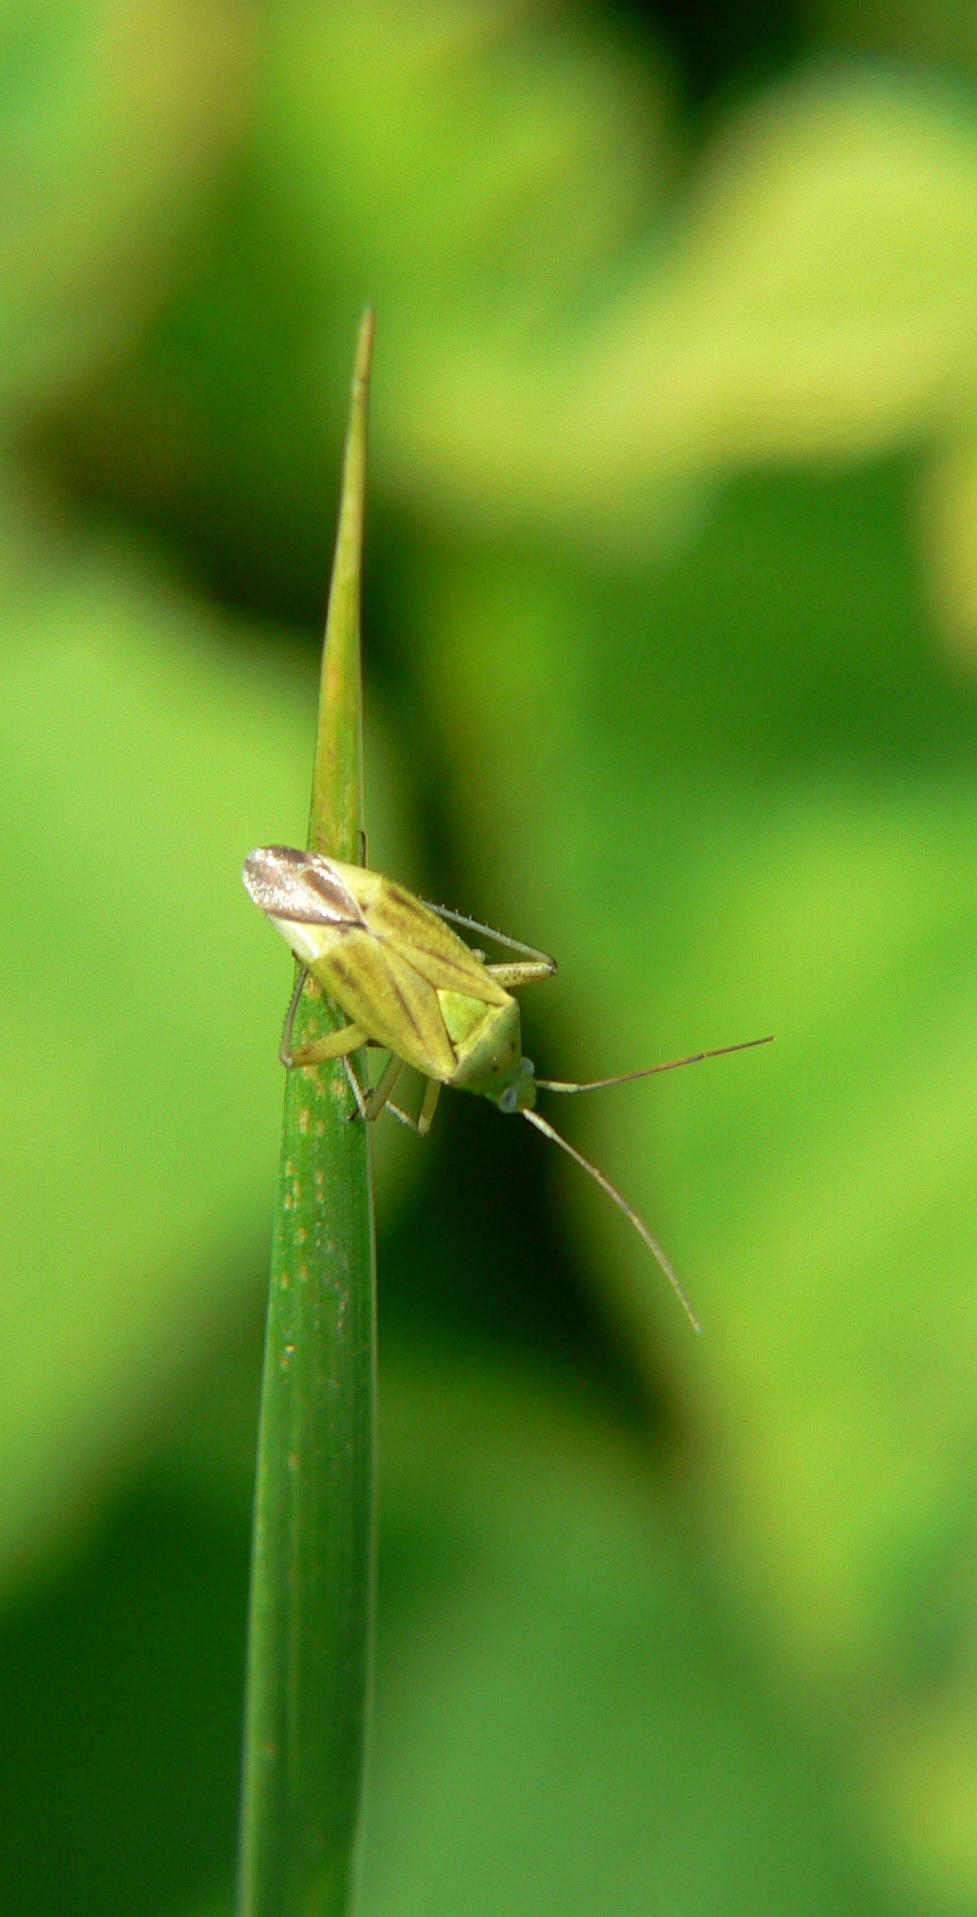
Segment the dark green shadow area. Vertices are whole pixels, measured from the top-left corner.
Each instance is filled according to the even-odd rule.
[[[143,1485],[119,1509],[93,1550],[34,1604],[6,1616],[0,1644],[0,1805],[0,1879],[6,1917],[111,1917],[115,1912],[151,1917],[191,1907],[212,1884],[230,1883],[235,1844],[248,1560],[247,1527],[215,1522],[212,1510],[186,1503],[162,1490]]]

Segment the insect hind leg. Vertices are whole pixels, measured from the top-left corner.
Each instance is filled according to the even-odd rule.
[[[537,960],[506,963],[493,963],[486,966],[487,971],[504,989],[517,988],[550,977],[556,969],[555,961],[546,958]]]
[[[514,984],[524,984],[550,976],[558,970],[557,961],[551,956],[532,946],[469,916],[423,900],[441,918],[465,929],[487,937],[522,955],[523,964],[488,964],[486,969],[505,986],[507,979]]]

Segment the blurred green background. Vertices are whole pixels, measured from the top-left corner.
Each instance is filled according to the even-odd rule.
[[[231,1910],[252,1452],[282,1077],[274,1055],[290,967],[238,883],[243,853],[305,832],[316,672],[352,340],[363,299],[378,303],[366,631],[370,863],[559,955],[558,979],[525,999],[524,1041],[545,1076],[593,1076],[774,1030],[777,1046],[553,1111],[634,1201],[673,1255],[707,1326],[699,1342],[627,1225],[555,1150],[472,1099],[446,1098],[429,1144],[379,1127],[382,1422],[380,1664],[361,1917],[714,1917],[977,1912],[977,25],[970,0],[564,6],[560,0],[0,0],[0,553],[4,859],[0,1472],[0,1881],[4,1917]]]

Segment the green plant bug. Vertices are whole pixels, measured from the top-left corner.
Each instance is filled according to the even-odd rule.
[[[668,1258],[637,1212],[604,1174],[534,1109],[537,1090],[571,1093],[603,1088],[769,1042],[767,1037],[699,1053],[585,1084],[537,1079],[532,1061],[521,1055],[520,1008],[511,991],[555,973],[555,959],[459,913],[425,903],[398,884],[369,869],[287,846],[258,847],[245,861],[242,877],[249,895],[279,931],[302,966],[285,1025],[279,1056],[288,1068],[343,1058],[361,1117],[372,1122],[386,1106],[423,1136],[430,1128],[442,1084],[486,1096],[504,1113],[518,1113],[585,1170],[630,1221],[668,1278],[695,1330],[701,1324]],[[292,1050],[290,1034],[305,974],[311,974],[349,1021],[325,1036]],[[412,1065],[427,1081],[416,1121],[392,1102],[392,1092],[404,1064]],[[366,1044],[380,1047],[391,1055],[376,1085],[363,1091],[349,1062],[349,1055]],[[484,953],[467,945],[448,921],[499,942],[519,956],[507,962],[489,963]]]

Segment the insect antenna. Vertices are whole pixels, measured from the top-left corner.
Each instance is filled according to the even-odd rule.
[[[588,1173],[605,1193],[625,1215],[653,1255],[677,1296],[694,1330],[700,1334],[702,1326],[678,1277],[664,1251],[640,1216],[601,1170],[565,1139],[537,1110],[522,1108],[522,1116],[546,1137],[554,1142]],[[571,1087],[567,1089],[587,1089]]]
[[[701,1052],[599,1080],[580,1083],[536,1079],[539,1088],[560,1093],[574,1093],[600,1089],[674,1069],[708,1059],[773,1042],[773,1035]]]

